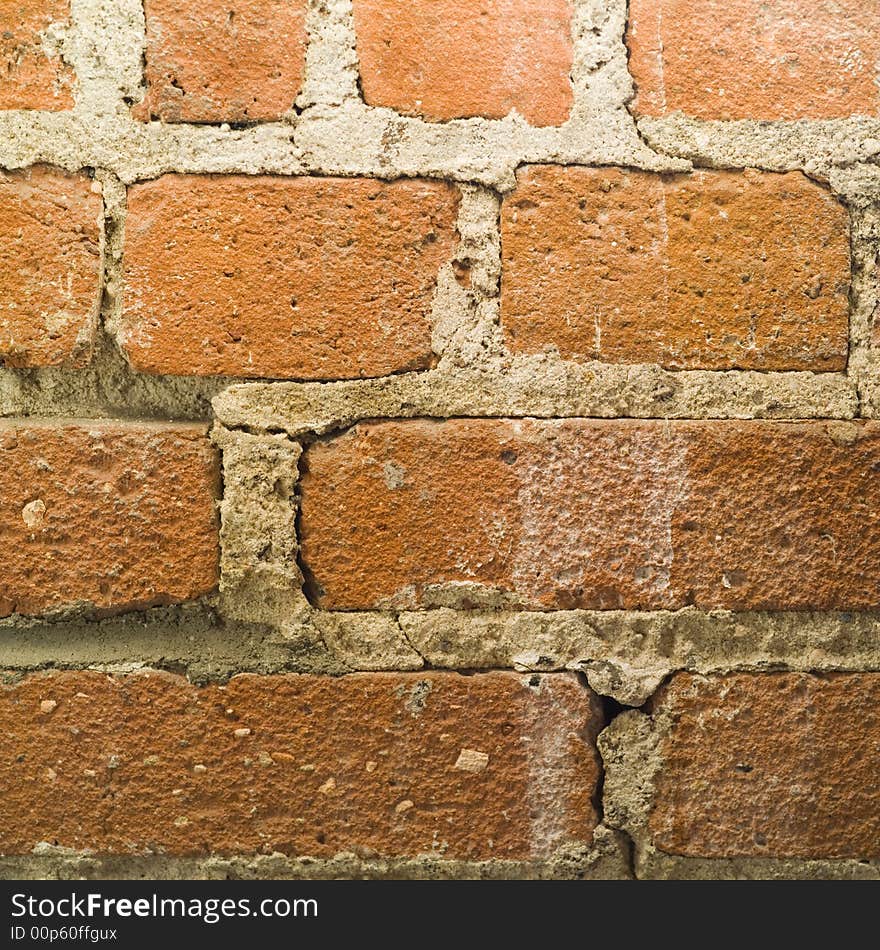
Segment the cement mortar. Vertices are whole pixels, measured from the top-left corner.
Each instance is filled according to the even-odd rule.
[[[880,168],[859,169],[852,167],[880,161],[880,119],[859,117],[820,121],[758,121],[754,120],[722,121],[695,120],[679,113],[664,118],[642,117],[637,123],[640,133],[650,147],[662,153],[687,160],[696,166],[717,168],[758,167],[771,171],[802,170],[811,177],[825,181],[834,178],[835,189],[841,193],[856,195],[860,189],[858,182],[867,173],[873,179]]]
[[[0,856],[0,879],[97,880],[101,879],[150,880],[231,879],[241,880],[398,879],[424,880],[449,879],[578,879],[601,880],[630,879],[629,846],[624,836],[601,825],[596,828],[592,846],[573,845],[561,849],[549,859],[537,862],[493,860],[479,862],[452,860],[429,854],[409,858],[361,857],[352,853],[342,853],[328,859],[279,854],[174,858],[158,854],[98,855],[41,844],[28,856]]]
[[[307,607],[280,625],[224,620],[208,603],[93,621],[83,617],[60,617],[54,622],[13,617],[0,622],[3,668],[20,672],[48,667],[124,670],[155,666],[180,672],[196,681],[225,680],[238,671],[336,673],[355,671],[438,669],[467,670],[509,669],[544,672],[568,669],[584,672],[593,690],[628,706],[642,705],[668,675],[679,670],[705,674],[733,671],[843,671],[880,670],[880,613],[759,613],[703,612],[691,607],[678,611],[466,611],[447,608],[408,613],[318,611]]]
[[[541,356],[506,360],[479,370],[451,372],[444,369],[382,378],[328,383],[259,383],[234,385],[213,399],[214,414],[224,426],[262,432],[286,432],[293,437],[328,433],[367,418],[458,417],[475,416],[641,418],[697,419],[702,418],[819,418],[852,419],[858,414],[857,382],[844,374],[799,372],[695,371],[670,372],[653,365],[572,364]]]

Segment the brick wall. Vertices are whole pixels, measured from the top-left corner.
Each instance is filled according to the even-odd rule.
[[[26,0],[0,8],[0,727],[0,876],[241,876],[276,877],[880,877],[880,645],[880,4],[875,0],[800,1],[448,0],[247,0]]]

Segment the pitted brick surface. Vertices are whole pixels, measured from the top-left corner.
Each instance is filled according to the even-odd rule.
[[[325,856],[352,850],[364,855],[526,860],[546,856],[565,843],[590,841],[598,817],[591,800],[599,775],[593,740],[603,721],[597,699],[571,675],[533,676],[496,672],[464,677],[454,673],[360,674],[344,677],[242,675],[223,686],[197,687],[176,676],[155,672],[114,678],[90,671],[36,675],[0,689],[0,726],[9,752],[0,766],[7,805],[0,823],[0,852],[28,853],[38,841],[54,840],[67,847],[128,855],[151,850],[177,855],[254,852]]]

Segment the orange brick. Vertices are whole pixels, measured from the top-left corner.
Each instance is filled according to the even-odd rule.
[[[355,674],[339,678],[304,675],[240,675],[224,686],[198,687],[170,673],[145,673],[116,677],[82,671],[34,675],[0,689],[0,729],[6,751],[0,765],[5,806],[0,815],[0,853],[28,854],[40,840],[101,853],[231,854],[257,852],[328,856],[341,852],[398,857],[433,855],[449,859],[541,859],[565,844],[590,842],[597,818],[592,799],[600,778],[593,738],[603,725],[599,701],[574,676],[495,673]]]
[[[556,348],[564,359],[659,364],[672,368],[794,370],[844,370],[848,347],[849,225],[846,210],[829,192],[799,173],[701,172],[671,178],[638,171],[536,165],[519,172],[517,189],[504,199],[502,211],[502,321],[510,348],[521,353]]]
[[[514,110],[535,126],[560,125],[567,120],[574,100],[569,75],[572,64],[571,0],[483,0],[462,4],[453,0],[434,0],[430,3],[414,3],[409,0],[353,0],[362,91],[368,105],[389,107],[405,114],[439,122],[462,117],[502,118]]]
[[[655,713],[671,723],[659,749],[663,764],[656,782],[656,791],[649,824],[655,846],[666,853],[715,858],[742,856],[759,857],[880,859],[880,788],[876,780],[880,763],[880,675],[874,673],[825,675],[787,673],[704,678],[678,674],[654,702]]]
[[[452,259],[459,191],[446,183],[415,180],[388,182],[364,179],[168,175],[130,189],[125,244],[125,296],[121,341],[130,360],[139,370],[160,373],[318,379],[381,376],[395,371],[427,367],[432,361],[430,311],[440,265]]]
[[[0,421],[0,537],[3,541],[3,569],[0,575],[0,615],[38,615],[66,605],[88,602],[104,613],[188,600],[211,592],[218,580],[218,541],[215,505],[219,476],[215,456],[202,425],[27,419]]]
[[[758,421],[466,420],[439,422],[419,420],[366,423],[308,449],[301,491],[302,552],[313,598],[324,608],[425,607],[455,597],[464,606],[500,598],[532,608],[670,609],[692,604],[705,609],[873,609],[877,599],[876,565],[880,557],[880,424],[784,423]]]
[[[53,25],[67,26],[70,14],[70,0],[4,0],[0,5],[0,110],[17,109],[59,111],[72,108],[74,104],[72,92],[75,78],[73,69],[58,56],[48,53],[43,34]]]
[[[877,83],[877,63],[880,56],[880,2],[873,0],[709,0],[696,4],[688,0],[631,0],[627,40],[630,52],[630,66],[638,93],[632,106],[639,115],[661,116],[680,111],[700,119],[755,119],[762,120],[827,119],[880,114],[880,87]]]
[[[179,3],[172,0],[145,0],[147,35],[146,66],[147,96],[133,113],[144,121],[155,117],[167,122],[248,122],[279,119],[292,108],[301,88],[304,70],[306,40],[305,23],[306,0],[286,0],[282,3],[265,0],[202,0],[198,3]]]
[[[41,165],[22,171],[0,173],[0,359],[0,365],[27,367],[52,365],[83,366],[89,361],[100,308],[102,284],[102,234],[103,208],[101,196],[92,189],[93,182],[86,175],[75,175]]]

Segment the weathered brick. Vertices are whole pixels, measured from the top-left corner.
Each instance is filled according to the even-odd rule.
[[[368,422],[307,450],[301,502],[302,553],[317,603],[326,608],[421,607],[456,597],[464,605],[501,599],[539,608],[662,608],[795,609],[874,608],[878,599],[876,565],[880,556],[880,431],[877,423],[786,423],[755,421],[476,420]]]
[[[168,175],[130,188],[125,243],[125,292],[121,342],[137,369],[162,373],[318,379],[384,375],[395,371],[427,367],[432,360],[430,310],[440,265],[452,258],[459,191],[446,183],[417,180],[386,182],[364,179]]]
[[[566,359],[659,364],[672,368],[792,370],[840,370],[846,367],[848,334],[849,224],[845,208],[826,190],[799,173],[705,171],[670,177],[636,171],[535,165],[518,173],[517,189],[504,199],[502,210],[502,321],[512,350],[534,352],[553,347]]]
[[[539,676],[505,673],[356,674],[339,678],[305,675],[239,675],[224,686],[197,687],[178,676],[155,672],[116,677],[82,671],[36,675],[0,688],[0,727],[5,749],[0,765],[5,807],[0,814],[0,853],[28,853],[40,840],[101,853],[160,852],[170,854],[273,852],[325,856],[341,852],[402,857],[432,854],[446,858],[530,860],[545,857],[564,844],[589,842],[598,817],[592,802],[599,775],[593,738],[602,725],[599,702],[572,674]]]
[[[202,0],[198,3],[179,3],[174,0],[145,0],[147,39],[145,72],[148,94],[134,110],[135,117],[146,120],[157,118],[167,122],[247,122],[279,119],[291,109],[302,85],[306,42],[305,22],[306,0],[286,0],[282,3],[265,0]]]
[[[353,0],[362,91],[367,103],[435,121],[466,117],[502,118],[514,110],[535,126],[550,126],[566,122],[574,99],[569,78],[573,55],[570,0],[485,0],[464,4],[449,0],[434,0],[430,3],[413,3],[408,0]]]
[[[28,109],[58,111],[72,108],[74,104],[72,92],[75,77],[73,69],[58,54],[49,51],[45,36],[54,27],[67,26],[70,14],[70,0],[5,0],[0,6],[0,109]]]
[[[630,52],[630,66],[637,90],[633,111],[645,115],[658,116],[680,111],[701,119],[751,119],[768,120],[821,119],[880,114],[880,87],[877,83],[877,63],[880,56],[880,1],[871,0],[708,0],[697,5],[688,0],[631,0],[627,41]]]
[[[654,701],[654,713],[671,724],[659,747],[662,761],[649,823],[654,845],[667,853],[706,857],[880,858],[880,788],[876,780],[880,763],[880,675],[874,673],[818,675],[784,673],[757,675],[743,674],[706,678],[678,674]]]
[[[0,617],[12,614],[36,615],[68,605],[89,601],[102,613],[184,601],[210,592],[217,583],[218,550],[215,502],[219,479],[215,456],[202,425],[28,419],[0,421],[0,537],[3,543],[3,569],[0,573]]]
[[[22,171],[0,172],[0,365],[23,367],[54,365],[81,366],[89,361],[100,305],[102,285],[102,198],[92,189],[93,183],[86,175],[68,173],[44,166],[35,166]]]

